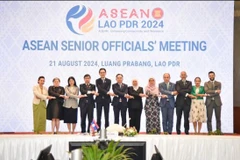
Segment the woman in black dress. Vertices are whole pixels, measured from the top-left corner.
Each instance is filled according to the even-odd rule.
[[[135,79],[133,79],[132,82],[132,86],[128,87],[128,93],[131,97],[132,96],[134,97],[128,100],[129,117],[131,118],[130,121],[130,127],[135,127],[138,133],[139,133],[140,129],[141,119],[142,107],[143,109],[142,97],[146,97],[145,93],[144,95],[143,92],[143,88],[139,86],[138,85],[138,81]]]
[[[52,121],[52,134],[57,133],[58,133],[60,124],[60,120],[63,120],[63,107],[64,99],[65,99],[69,98],[63,94],[65,94],[65,91],[63,87],[58,85],[60,85],[60,79],[58,78],[54,78],[53,81],[53,86],[51,86],[48,88],[48,92],[49,96],[57,97],[55,98],[57,99],[53,99],[49,100],[47,108],[47,119]],[[56,127],[56,131],[55,133],[55,129]]]

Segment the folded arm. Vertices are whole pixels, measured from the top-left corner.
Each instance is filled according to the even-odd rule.
[[[219,93],[215,91],[217,90],[214,90],[210,89],[207,83],[205,83],[204,86],[205,93],[208,94],[213,97],[216,96],[220,95],[219,94]],[[218,90],[221,90],[221,83],[219,83],[219,85],[217,87]]]
[[[140,92],[134,92],[134,90],[129,88],[128,89],[128,94],[134,97],[135,98],[140,97],[139,94],[143,94],[143,89],[141,87]]]
[[[87,89],[82,85],[80,85],[80,91],[82,95],[88,94],[87,93]]]
[[[117,85],[114,85],[112,86],[114,94],[119,95],[117,96],[123,97],[128,93],[128,89],[126,85],[125,90],[121,91],[119,87],[119,89],[115,86]]]
[[[109,92],[111,84],[111,82],[107,84],[107,88],[106,89],[101,86],[97,81],[96,79],[96,84],[98,91],[106,94]]]
[[[41,94],[38,90],[37,87],[33,87],[33,92],[35,96],[43,100],[46,100],[48,96],[48,95]]]
[[[70,97],[71,98],[73,98],[78,99],[79,91],[78,86],[76,90],[76,94],[74,94],[70,92],[68,87],[65,87],[65,89],[66,95]]]
[[[181,85],[177,82],[175,86],[175,90],[177,91],[179,95],[186,96],[191,93],[192,87],[192,85],[190,81],[189,83],[191,84],[188,84],[188,88],[184,88],[184,89],[179,86]]]
[[[174,96],[173,94],[172,96],[172,91],[171,91],[164,89],[163,85],[160,84],[159,86],[159,90],[161,94],[169,96],[167,97],[169,98]],[[173,87],[175,87],[174,85]]]
[[[54,92],[53,87],[51,85],[48,90],[48,93],[50,96],[59,97],[61,94]]]

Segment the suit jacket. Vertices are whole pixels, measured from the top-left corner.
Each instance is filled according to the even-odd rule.
[[[170,94],[174,91],[175,91],[175,84],[171,82],[169,82],[169,87],[167,90],[167,86],[165,82],[163,82],[159,84],[159,89],[160,93],[168,96],[168,98],[161,98],[160,101],[160,107],[164,107],[167,102],[168,104],[167,100],[169,100],[170,105],[173,109],[175,106],[175,100],[174,95]]]
[[[139,96],[140,93],[144,94],[143,93],[143,89],[142,87],[138,87],[138,88],[137,90],[133,90],[135,89],[131,86],[132,87],[128,87],[128,94],[134,97],[134,99],[129,99],[128,102],[128,108],[135,109],[141,109],[143,108],[142,97]]]
[[[79,105],[79,106],[84,105],[87,103],[90,104],[94,105],[95,101],[94,99],[94,95],[93,94],[89,94],[86,92],[91,91],[96,91],[96,88],[94,84],[89,84],[89,87],[86,87],[88,86],[84,83],[85,84],[81,84],[80,87],[80,91],[81,95],[85,95],[86,93],[87,97],[80,98]]]
[[[176,100],[176,106],[182,106],[186,104],[189,105],[191,104],[191,98],[187,97],[189,96],[186,97],[187,92],[189,94],[190,94],[192,89],[192,83],[191,81],[187,81],[186,79],[186,84],[184,85],[182,81],[183,80],[180,80],[176,82],[175,89],[178,93]]]
[[[212,82],[210,81],[206,82],[204,84],[204,89],[206,93],[210,95],[211,96],[207,96],[206,99],[205,103],[207,107],[208,106],[212,100],[213,97],[214,99],[214,100],[217,106],[221,106],[222,104],[220,95],[217,93],[215,93],[215,90],[221,90],[221,82],[215,81],[214,84],[214,88],[212,88]]]
[[[65,100],[63,106],[67,108],[77,108],[78,106],[78,102],[79,88],[76,86],[74,86],[71,90],[71,87],[70,86],[66,86],[65,89],[66,95],[70,97],[69,98]]]
[[[120,102],[120,98],[121,99],[123,106],[127,106],[127,98],[124,97],[124,95],[128,93],[128,88],[127,84],[122,83],[121,89],[118,83],[116,83],[112,85],[112,87],[114,94],[116,94],[118,97],[115,96],[113,99],[112,105],[114,106],[118,105],[118,103]]]
[[[200,92],[196,93],[196,86],[193,86],[192,89],[191,94],[195,96],[197,95],[195,94],[205,94],[205,91],[203,86],[201,86],[199,87],[199,91]],[[197,97],[197,99],[203,99],[203,97]]]
[[[106,77],[104,83],[101,78],[100,78],[96,80],[96,86],[98,90],[99,96],[96,97],[96,102],[98,103],[105,102],[110,103],[111,101],[110,95],[106,94],[110,91],[111,84],[111,80],[107,78]]]
[[[39,85],[37,85],[33,87],[33,92],[34,96],[33,100],[33,104],[39,104],[40,102],[40,100],[46,100],[48,95],[48,91],[46,87],[43,86],[43,93],[41,93],[41,89],[40,89]]]

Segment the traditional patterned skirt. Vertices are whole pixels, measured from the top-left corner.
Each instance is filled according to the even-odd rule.
[[[189,117],[189,121],[192,122],[202,122],[202,123],[206,122],[207,118],[206,117],[206,107],[204,103],[204,100],[202,99],[192,99],[191,107]]]
[[[146,121],[146,132],[149,133],[154,132],[159,133],[161,132],[160,123],[160,108],[159,104],[158,97],[152,96],[148,96],[150,97],[146,98],[146,101],[144,109],[145,109]]]

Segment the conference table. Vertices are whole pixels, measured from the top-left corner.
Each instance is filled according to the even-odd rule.
[[[146,159],[150,160],[152,155],[155,151],[154,145],[156,145],[165,160],[238,160],[240,157],[240,136],[228,135],[221,136],[195,135],[152,135],[140,134],[133,137],[117,137],[113,140],[128,141],[128,142],[145,141],[146,143]],[[68,153],[70,141],[83,142],[98,140],[97,136],[93,137],[89,135],[85,135],[75,134],[71,135],[67,134],[59,134],[55,135],[45,134],[40,135],[28,134],[20,134],[22,135],[14,134],[2,134],[0,137],[0,160],[36,160],[38,155],[41,150],[52,144],[51,152],[56,160],[69,160],[70,153]]]

